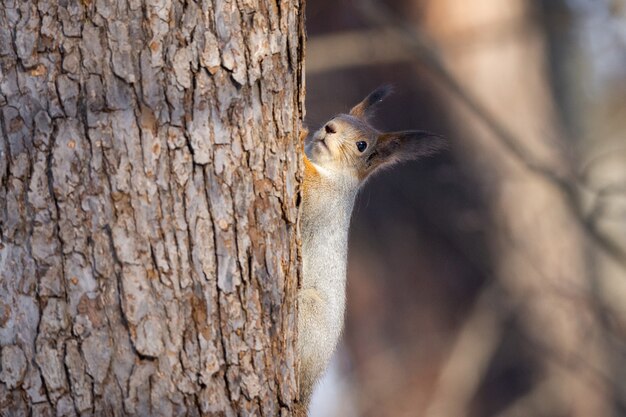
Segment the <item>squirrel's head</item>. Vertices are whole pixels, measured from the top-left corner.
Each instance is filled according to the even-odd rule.
[[[446,147],[446,141],[440,136],[423,131],[381,132],[372,127],[369,120],[376,105],[389,95],[392,90],[388,85],[377,89],[350,110],[349,114],[339,114],[329,121],[311,137],[305,147],[305,152],[310,161],[333,175],[345,176],[355,178],[360,184],[374,173],[401,161],[418,159],[432,155]]]

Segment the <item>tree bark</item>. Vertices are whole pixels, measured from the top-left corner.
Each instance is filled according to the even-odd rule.
[[[298,186],[300,181],[299,135],[303,108],[303,0],[263,1],[102,0],[6,1],[0,5],[0,340],[0,409],[3,415],[239,415],[288,416],[297,394],[294,349],[295,327],[295,293],[299,268],[296,227]]]

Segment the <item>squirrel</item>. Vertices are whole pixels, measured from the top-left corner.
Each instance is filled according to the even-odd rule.
[[[383,133],[372,127],[369,120],[376,105],[389,95],[392,90],[388,85],[375,90],[350,110],[349,114],[340,114],[331,119],[306,142],[305,147],[301,218],[302,260],[302,283],[297,295],[298,309],[298,335],[297,352],[300,359],[298,416],[306,416],[313,388],[324,372],[342,332],[344,319],[349,225],[356,195],[368,178],[399,162],[427,157],[446,147],[446,142],[441,136],[422,131],[408,131]]]

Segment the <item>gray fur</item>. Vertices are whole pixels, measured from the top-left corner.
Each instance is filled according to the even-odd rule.
[[[372,106],[388,95],[389,89],[383,88],[373,93],[352,109],[349,115],[341,114],[333,118],[321,129],[317,131],[306,145],[305,175],[301,223],[303,266],[303,282],[298,294],[298,354],[300,358],[300,408],[297,416],[304,416],[315,384],[322,375],[335,349],[343,328],[346,298],[345,294],[347,265],[348,233],[355,197],[359,188],[372,174],[398,162],[432,155],[444,147],[445,141],[439,136],[416,131],[381,134],[366,121]],[[359,148],[358,143],[368,146]]]
[[[303,283],[298,295],[299,308],[298,325],[299,330],[298,351],[301,359],[300,382],[300,390],[303,402],[307,403],[317,380],[321,377],[335,349],[343,328],[345,305],[345,292],[347,259],[348,231],[358,183],[354,178],[329,178],[331,189],[329,193],[317,196],[313,201],[304,199],[302,221]]]

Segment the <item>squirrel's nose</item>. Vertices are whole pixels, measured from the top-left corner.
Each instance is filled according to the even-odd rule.
[[[329,122],[329,123],[326,124],[324,128],[326,133],[329,134],[331,134],[336,133],[336,129],[335,125]]]

